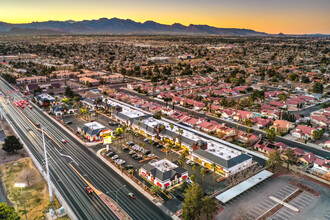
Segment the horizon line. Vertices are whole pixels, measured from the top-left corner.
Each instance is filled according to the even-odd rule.
[[[9,24],[29,24],[35,22],[43,22],[54,21],[61,22],[72,21],[79,22],[84,21],[99,20],[103,18],[108,19],[112,19],[116,18],[122,20],[129,20],[133,21],[137,23],[144,23],[148,21],[152,21],[159,24],[166,25],[180,24],[185,26],[194,25],[206,25],[211,27],[228,29],[232,28],[239,29],[252,30],[258,32],[264,33],[272,35],[280,34],[281,33],[285,35],[330,35],[330,33],[305,33],[301,34],[293,33],[285,33],[281,32],[277,33],[270,33],[263,31],[259,31],[254,29],[241,27],[222,27],[214,26],[207,24],[195,24],[189,23],[191,24],[187,25],[177,22],[171,23],[162,23],[152,20],[138,21],[128,18],[110,17],[112,18],[106,17],[100,17],[98,18],[88,19],[76,20],[72,19],[56,20],[51,20],[53,19],[35,21],[25,22],[14,22],[0,21],[1,22]]]

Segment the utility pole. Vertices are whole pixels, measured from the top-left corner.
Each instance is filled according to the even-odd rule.
[[[47,173],[47,177],[48,185],[49,189],[50,201],[53,202],[53,198],[51,184],[50,174],[48,161],[47,154],[46,146],[45,141],[44,133],[44,129],[42,127],[42,135],[43,143],[45,158],[46,167]]]

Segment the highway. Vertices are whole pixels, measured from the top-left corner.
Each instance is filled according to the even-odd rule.
[[[96,155],[92,153],[84,146],[50,118],[41,109],[34,107],[31,109],[27,108],[21,109],[13,105],[12,101],[26,99],[19,93],[7,93],[8,90],[14,90],[0,77],[0,87],[3,93],[9,95],[11,99],[8,105],[6,100],[1,100],[2,107],[6,114],[12,121],[15,128],[38,161],[43,164],[43,156],[41,132],[33,125],[39,123],[52,138],[46,138],[48,153],[51,160],[51,178],[56,187],[79,219],[118,219],[105,204],[101,201],[97,195],[88,195],[85,191],[85,183],[69,164],[71,164],[94,187],[115,200],[116,198],[116,190],[125,185],[118,193],[118,204],[134,219],[171,219],[162,210],[149,200],[100,160]],[[138,198],[132,200],[127,194],[132,191]],[[68,140],[67,144],[62,143],[62,139]],[[32,128],[29,132],[27,127]]]
[[[275,141],[278,142],[282,142],[291,147],[297,147],[303,150],[308,152],[312,152],[316,155],[326,158],[330,157],[330,152],[312,147],[305,144],[294,141],[278,136],[276,136]],[[201,113],[191,110],[187,110],[187,109],[177,105],[175,105],[174,108],[175,109],[183,112],[186,111],[190,112],[191,114],[201,118],[206,118],[210,120],[213,120],[219,123],[224,123],[228,125],[233,128],[237,128],[235,127],[238,126],[238,129],[247,132],[249,128],[240,124],[233,122],[232,122],[215,117]],[[151,99],[147,96],[143,94],[139,94],[125,89],[124,92],[134,96],[137,96],[144,99],[163,105],[165,105],[166,104],[162,101],[155,99]],[[258,135],[262,135],[264,138],[266,134],[264,131],[256,130],[254,130],[253,134]]]

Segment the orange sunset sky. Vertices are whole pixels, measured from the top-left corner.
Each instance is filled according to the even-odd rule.
[[[277,0],[275,1],[265,0],[169,0],[163,1],[153,0],[0,0],[0,21],[12,23],[25,23],[36,21],[58,20],[62,21],[71,19],[76,21],[85,20],[98,19],[103,17],[110,18],[116,17],[124,19],[131,19],[135,21],[142,22],[149,20],[165,24],[181,23],[185,25],[194,24],[207,24],[212,26],[228,28],[246,28],[264,32],[277,34],[281,32],[287,34],[305,34],[317,33],[330,34],[330,0]]]

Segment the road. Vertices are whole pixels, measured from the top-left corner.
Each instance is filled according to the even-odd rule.
[[[316,155],[326,158],[330,156],[330,153],[326,151],[314,148],[314,147],[306,145],[306,144],[299,143],[295,141],[289,140],[285,138],[277,136],[275,139],[276,142],[282,142],[291,147],[297,147],[303,150],[308,152],[312,152]],[[213,120],[221,124],[224,123],[232,127],[236,128],[238,125],[238,129],[247,132],[249,128],[240,124],[239,124],[208,115],[191,110],[190,111],[183,107],[176,105],[175,104],[174,109],[184,112],[185,111],[187,111],[193,115],[194,115],[201,118],[205,118],[211,120]],[[125,93],[145,99],[162,105],[166,104],[162,101],[155,99],[151,99],[147,96],[142,94],[139,94],[125,89]],[[252,134],[259,135],[261,134],[264,138],[266,134],[264,131],[256,130]]]
[[[51,159],[51,175],[52,181],[79,219],[117,219],[116,217],[96,195],[88,195],[84,190],[85,183],[71,167],[69,163],[74,166],[85,179],[91,183],[95,188],[108,195],[115,200],[116,196],[115,191],[124,185],[127,185],[118,192],[118,204],[134,219],[171,219],[162,210],[149,200],[122,178],[118,176],[116,172],[112,170],[95,155],[84,146],[50,118],[41,110],[35,107],[32,109],[26,108],[22,110],[15,107],[10,101],[8,105],[4,101],[2,105],[7,115],[12,121],[16,130],[18,131],[24,141],[37,159],[42,165],[43,157],[42,142],[40,132],[32,124],[40,123],[53,140],[47,137],[46,139],[49,155]],[[0,77],[0,88],[5,91],[12,90],[4,80]],[[9,93],[10,97],[15,100],[19,100],[23,99],[22,95],[18,93]],[[138,198],[132,200],[128,195],[129,192],[133,192]],[[66,144],[61,143],[62,139],[68,140]],[[27,127],[31,128],[32,132],[28,132]],[[62,155],[69,155],[72,159]],[[23,117],[23,112],[27,118]]]

